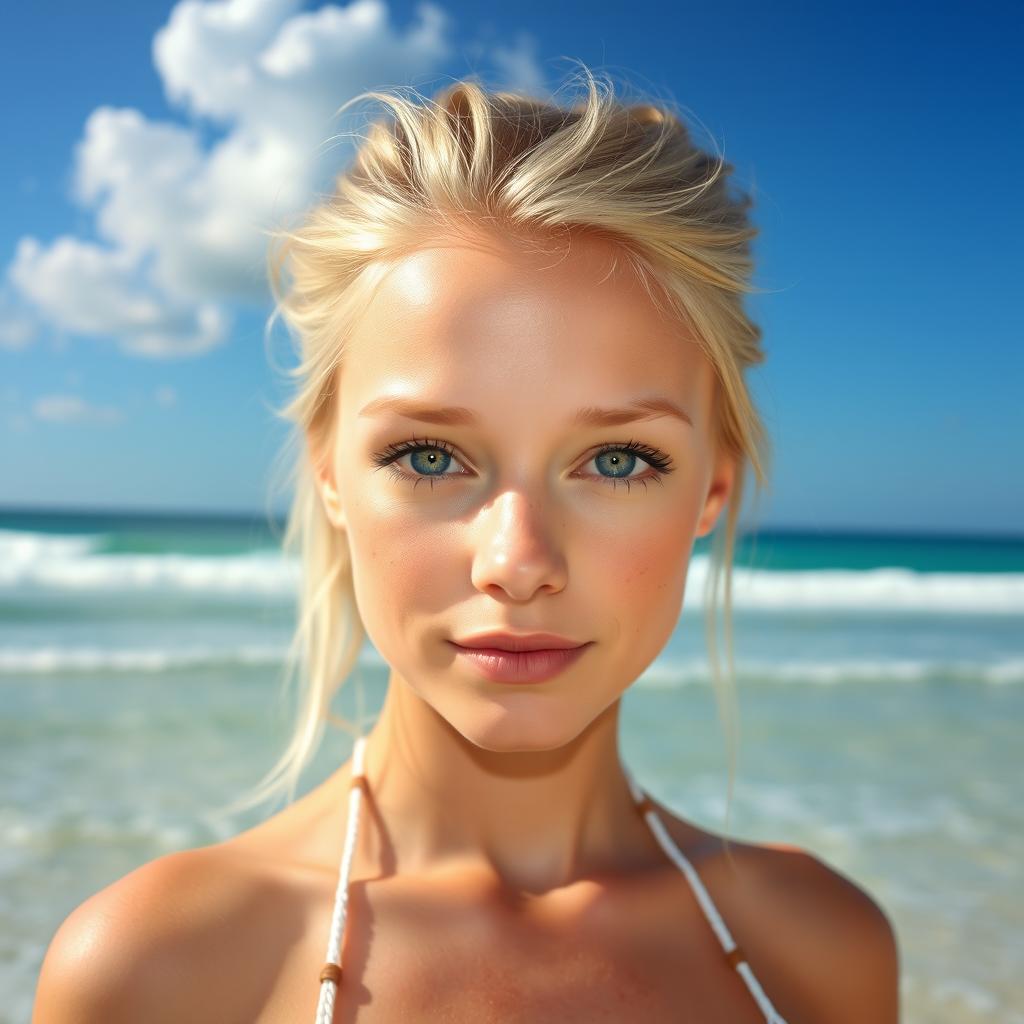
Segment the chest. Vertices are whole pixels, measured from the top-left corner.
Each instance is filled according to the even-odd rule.
[[[638,1019],[653,1024],[754,1024],[764,1021],[740,977],[726,964],[716,938],[686,892],[676,888],[670,900],[651,900],[648,894],[606,894],[570,914],[540,913],[488,906],[425,892],[418,894],[372,883],[351,888],[343,959],[344,977],[336,1000],[334,1024],[393,1024],[400,1021],[474,1024],[630,1024]],[[289,949],[258,1020],[263,1024],[314,1022],[329,914],[311,914],[309,933]]]
[[[481,945],[456,938],[434,943],[445,948],[368,963],[361,985],[351,985],[336,1021],[370,1024],[399,1021],[431,1021],[464,1024],[628,1024],[641,1020],[650,1024],[751,1024],[761,1019],[740,980],[709,956],[695,955],[680,960],[660,949],[643,949],[620,941],[607,943],[546,937],[535,942],[531,956],[516,943]]]

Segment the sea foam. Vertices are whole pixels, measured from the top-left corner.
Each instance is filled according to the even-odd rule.
[[[101,535],[55,535],[0,530],[0,593],[135,594],[181,593],[203,599],[294,601],[302,577],[298,561],[272,549],[229,555],[103,553]],[[899,567],[858,570],[771,570],[737,566],[733,578],[733,606],[737,611],[822,613],[897,612],[949,614],[1024,615],[1024,573],[971,573],[921,572]],[[709,561],[707,555],[695,555],[689,566],[685,600],[685,610],[701,609]]]

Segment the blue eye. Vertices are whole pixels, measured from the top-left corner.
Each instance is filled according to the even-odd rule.
[[[674,471],[670,458],[659,450],[639,442],[632,440],[624,444],[605,445],[591,458],[600,468],[609,471],[611,475],[599,475],[599,479],[615,488],[619,482],[624,483],[628,492],[632,483],[643,484],[645,490],[649,482],[662,483],[665,476]],[[633,472],[640,459],[650,467],[650,472],[644,475],[634,476]]]
[[[410,452],[410,463],[416,472],[424,475],[443,476],[447,475],[446,470],[453,460],[453,456],[446,450],[441,448],[420,448]]]
[[[414,486],[423,480],[442,481],[472,474],[446,471],[455,459],[454,449],[444,440],[414,439],[390,445],[384,451],[374,454],[371,460],[380,468],[389,467],[393,479],[413,482]],[[638,442],[630,441],[623,444],[605,445],[589,459],[610,475],[599,473],[594,477],[615,487],[619,482],[625,483],[628,492],[632,483],[641,483],[645,486],[652,481],[661,483],[664,476],[673,471],[670,458],[658,450]],[[640,459],[647,464],[652,471],[645,475],[633,475]],[[396,462],[408,454],[410,458],[411,473],[397,466]]]
[[[448,473],[447,469],[454,459],[454,451],[445,441],[425,439],[419,440],[415,439],[390,445],[382,452],[376,454],[371,458],[379,468],[390,467],[389,472],[394,479],[402,481],[412,481],[415,486],[423,480],[430,480],[433,487],[433,481],[449,479],[454,476],[470,475],[458,473]],[[410,462],[413,473],[406,472],[394,464],[406,455],[410,456]]]
[[[610,471],[610,475],[605,479],[629,479],[639,460],[637,455],[623,449],[606,449],[594,457],[594,461],[601,467]]]

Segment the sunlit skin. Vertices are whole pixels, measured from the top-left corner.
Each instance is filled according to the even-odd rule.
[[[332,519],[349,537],[357,602],[370,638],[391,669],[387,699],[367,746],[367,772],[397,855],[398,870],[422,871],[452,861],[486,868],[504,885],[542,894],[599,869],[628,863],[650,848],[650,836],[633,808],[619,759],[619,699],[662,649],[678,622],[693,539],[708,532],[729,493],[734,465],[713,455],[713,367],[677,321],[659,311],[615,245],[583,234],[540,252],[502,236],[474,233],[416,252],[397,263],[382,283],[349,340],[339,378],[336,473],[324,466],[320,487]],[[582,658],[551,681],[523,686],[491,682],[457,658],[449,640],[499,630],[553,632],[590,645]],[[668,399],[688,418],[643,411],[617,426],[576,425],[580,408],[619,409],[651,397]],[[431,423],[393,410],[364,413],[368,404],[397,396],[433,409],[459,406],[477,418],[474,424]],[[411,440],[425,447],[381,468],[380,455]],[[635,452],[602,449],[641,443],[663,470]]]
[[[659,310],[613,244],[585,234],[540,253],[504,235],[468,230],[396,261],[354,327],[338,374],[332,452],[309,446],[324,509],[350,546],[357,603],[370,639],[390,667],[387,695],[367,744],[368,792],[352,867],[336,1024],[443,1021],[459,1024],[754,1024],[765,1020],[719,944],[687,883],[635,810],[620,760],[617,731],[621,698],[664,647],[680,617],[693,541],[713,529],[734,484],[735,465],[717,452],[712,429],[714,371],[683,326]],[[225,841],[160,857],[105,888],[70,914],[51,943],[40,977],[32,1024],[259,1021],[268,1024],[313,1020],[338,877],[352,772],[349,760],[285,810]],[[897,1024],[897,962],[891,926],[871,899],[848,879],[796,848],[733,842],[725,858],[720,837],[687,821],[654,799],[659,818],[695,867],[775,1006],[791,1024]],[[525,685],[492,683],[458,657],[448,641],[491,630],[555,632],[590,645],[577,663],[547,682]],[[368,405],[396,397],[472,412],[475,423],[427,423],[395,414],[362,415]],[[671,401],[684,418],[663,413],[603,427],[575,422],[578,409],[619,408],[641,399]],[[660,475],[644,457],[621,447],[639,444],[662,468]],[[684,744],[689,726],[682,714],[670,727]],[[407,441],[423,446],[383,465]]]

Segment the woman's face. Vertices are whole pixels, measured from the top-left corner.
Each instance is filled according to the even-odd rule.
[[[708,360],[677,324],[660,314],[612,242],[575,236],[567,253],[533,253],[508,239],[480,233],[407,255],[388,272],[351,336],[340,374],[335,467],[320,476],[320,491],[334,521],[348,532],[356,601],[369,637],[393,671],[391,685],[407,685],[466,739],[492,751],[553,749],[571,741],[615,701],[655,658],[669,638],[680,614],[693,539],[710,531],[732,485],[732,464],[714,460],[711,429],[713,372]],[[575,663],[547,682],[521,685],[489,681],[450,642],[486,631],[549,632],[590,644]],[[685,417],[637,408],[611,424],[594,419],[594,410],[622,410],[652,399],[674,404]]]

